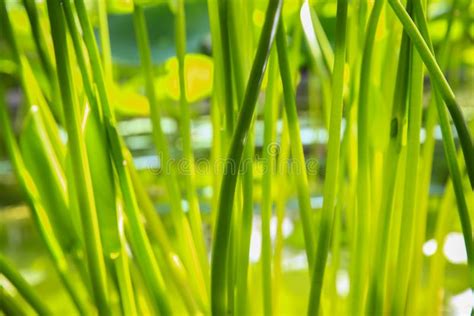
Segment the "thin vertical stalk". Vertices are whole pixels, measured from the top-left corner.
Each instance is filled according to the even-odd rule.
[[[250,74],[238,120],[224,167],[224,172],[222,180],[219,201],[219,209],[215,229],[211,268],[211,298],[212,312],[218,315],[222,315],[227,312],[226,295],[226,287],[227,263],[228,251],[232,213],[237,177],[237,171],[241,161],[244,147],[251,123],[259,91],[267,63],[269,54],[279,21],[282,4],[282,0],[271,0],[268,6],[265,20],[258,46]]]
[[[224,80],[225,102],[224,106],[225,114],[225,128],[227,136],[230,140],[234,129],[235,111],[233,95],[231,58],[230,47],[229,32],[228,21],[229,1],[225,0],[218,0],[218,13],[220,32],[220,39],[222,62],[222,68],[224,75]]]
[[[217,40],[221,38],[220,34],[218,4],[216,0],[207,0],[211,39],[213,39],[212,54],[214,62],[214,87],[211,99],[211,104],[212,138],[211,161],[211,165],[217,166],[219,161],[222,157],[222,153],[224,146],[227,131],[225,131],[224,122],[225,110],[221,109],[221,105],[226,103],[225,76],[222,53],[220,42]],[[210,226],[211,235],[212,237],[215,224],[219,200],[218,196],[221,174],[220,170],[212,173],[213,187],[212,204]]]
[[[288,122],[290,140],[291,152],[295,160],[292,166],[296,176],[295,178],[297,189],[298,200],[300,211],[301,222],[302,222],[308,266],[312,267],[314,251],[314,243],[312,209],[310,202],[310,197],[306,166],[301,138],[294,92],[292,76],[289,61],[287,45],[284,26],[281,21],[277,35],[277,48],[281,80],[283,88],[285,111]]]
[[[331,111],[329,130],[329,134],[327,166],[325,178],[323,206],[319,228],[319,233],[317,247],[313,269],[308,311],[308,315],[318,315],[320,303],[327,258],[331,240],[331,236],[336,210],[335,206],[337,191],[337,184],[339,177],[339,162],[341,131],[341,127],[343,104],[344,70],[346,51],[346,33],[348,0],[338,0],[337,5],[337,18],[336,40],[333,77]]]
[[[76,96],[71,82],[72,78],[71,71],[69,68],[69,54],[67,44],[66,27],[60,5],[57,1],[47,1],[57,66],[58,79],[62,84],[61,94],[67,132],[68,132],[68,145],[73,169],[75,185],[77,192],[79,205],[81,212],[81,219],[84,231],[84,237],[90,274],[95,300],[100,313],[103,314],[110,314],[110,310],[107,283],[107,279],[104,259],[102,255],[102,246],[100,238],[98,220],[95,206],[89,167],[86,152],[85,144],[83,140],[79,122],[79,117]]]
[[[270,225],[272,213],[272,200],[273,185],[274,165],[278,147],[276,146],[275,137],[276,124],[275,119],[277,92],[278,82],[277,61],[276,50],[271,55],[269,65],[268,76],[269,80],[265,97],[264,116],[264,137],[262,161],[264,172],[262,178],[262,203],[261,212],[262,248],[261,263],[262,271],[263,297],[264,315],[272,315],[273,313],[272,275],[272,249],[270,231]]]
[[[96,0],[99,26],[98,28],[101,48],[101,52],[102,62],[105,80],[109,84],[113,82],[113,76],[112,63],[110,42],[108,21],[107,8],[107,1],[100,0]]]
[[[370,181],[369,128],[370,124],[369,119],[369,96],[370,80],[372,69],[372,57],[376,31],[378,23],[383,6],[383,1],[376,1],[370,15],[368,24],[366,30],[366,35],[363,46],[363,52],[360,70],[358,107],[357,120],[357,140],[358,144],[357,155],[357,206],[355,220],[355,249],[353,250],[354,264],[354,273],[351,277],[351,290],[350,305],[356,316],[363,313],[366,293],[367,267],[368,259],[367,254],[370,229],[369,221],[371,212],[370,195]]]
[[[198,198],[196,192],[195,177],[194,156],[192,148],[191,131],[191,119],[189,107],[186,96],[185,58],[186,48],[186,26],[184,0],[178,0],[177,10],[175,17],[175,26],[176,34],[175,36],[179,78],[180,95],[179,99],[180,107],[180,126],[181,136],[183,143],[183,158],[186,160],[189,167],[188,173],[184,175],[185,184],[189,206],[189,215],[191,228],[196,249],[200,259],[200,265],[206,284],[206,288],[209,288],[208,275],[209,267],[202,229],[202,224],[201,213]]]

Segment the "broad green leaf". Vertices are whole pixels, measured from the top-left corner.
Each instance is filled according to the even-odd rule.
[[[81,126],[85,139],[94,195],[95,203],[99,221],[101,238],[104,252],[109,258],[119,254],[121,247],[119,235],[117,210],[115,185],[113,171],[108,150],[108,145],[104,129],[96,113],[92,111],[90,105],[86,104],[82,115]]]
[[[60,241],[64,249],[69,249],[79,244],[79,235],[73,224],[70,214],[66,180],[64,173],[64,168],[62,162],[65,157],[58,157],[48,136],[43,118],[39,110],[38,106],[32,106],[27,113],[20,139],[20,146],[25,164],[35,183],[49,217],[50,217],[56,234],[62,237]]]

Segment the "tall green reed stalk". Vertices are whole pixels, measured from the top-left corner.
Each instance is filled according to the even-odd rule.
[[[337,209],[335,208],[336,196],[338,188],[336,183],[338,182],[341,127],[343,100],[344,76],[344,70],[346,55],[346,35],[348,1],[338,1],[337,14],[337,23],[338,27],[337,32],[334,63],[333,71],[331,113],[329,129],[328,156],[328,162],[326,174],[326,179],[324,191],[324,198],[321,219],[319,223],[319,231],[316,256],[315,262],[312,273],[312,279],[308,311],[308,314],[318,314],[319,312],[321,294],[325,267],[330,244],[331,236]]]

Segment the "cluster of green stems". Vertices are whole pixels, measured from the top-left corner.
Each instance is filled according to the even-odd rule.
[[[472,225],[474,174],[474,150],[470,127],[442,70],[446,67],[451,29],[462,1],[454,0],[448,15],[446,34],[437,55],[431,42],[424,0],[378,0],[370,5],[364,1],[337,0],[335,39],[332,46],[311,3],[297,0],[302,19],[287,19],[284,0],[267,0],[262,26],[252,27],[257,5],[250,0],[208,1],[214,65],[214,89],[210,99],[212,134],[211,160],[225,158],[224,168],[212,177],[211,243],[206,242],[195,167],[182,177],[174,168],[163,174],[170,215],[171,229],[162,222],[133,164],[132,156],[118,131],[112,96],[115,85],[105,1],[97,1],[99,48],[85,0],[46,1],[44,8],[33,0],[23,0],[42,74],[49,84],[41,84],[17,39],[6,0],[0,0],[1,29],[16,66],[14,77],[18,78],[25,97],[25,130],[17,141],[5,102],[5,88],[0,81],[0,126],[9,157],[37,228],[71,302],[81,315],[96,310],[100,315],[158,313],[166,316],[184,310],[189,314],[238,315],[256,311],[249,296],[252,289],[249,258],[256,185],[253,165],[239,170],[242,160],[253,161],[255,154],[254,124],[262,103],[264,171],[261,177],[261,229],[262,243],[259,276],[262,285],[261,304],[264,315],[279,314],[282,283],[283,220],[288,195],[296,194],[307,262],[309,297],[305,298],[307,315],[339,313],[335,284],[339,268],[343,233],[348,237],[350,292],[344,311],[356,315],[406,314],[418,311],[422,260],[421,247],[424,242],[434,144],[434,128],[439,120],[450,178],[438,216],[435,236],[439,245],[446,234],[449,203],[455,199],[466,249],[470,289],[474,289],[474,245]],[[291,169],[287,162],[290,158],[299,166],[305,166],[308,155],[303,146],[296,97],[301,43],[304,37],[308,50],[310,76],[319,79],[320,99],[327,116],[323,120],[328,131],[326,162],[322,184],[323,208],[316,212],[311,204],[312,183],[320,183],[304,169]],[[172,160],[172,152],[162,125],[165,110],[158,96],[145,11],[141,1],[134,1],[131,14],[152,127],[152,139],[160,162]],[[191,104],[187,101],[185,0],[172,2],[179,87],[179,128],[183,159],[194,161]],[[4,255],[0,255],[0,270],[35,312],[49,315],[50,309]],[[428,296],[434,300],[443,281],[437,275],[444,267],[438,250],[431,265]],[[373,112],[382,107],[388,108],[382,146],[376,142]],[[424,77],[429,76],[432,89],[425,122],[425,141],[422,147]],[[0,292],[4,311],[15,313],[24,309],[9,293]],[[272,213],[278,218],[274,244],[271,237]],[[60,125],[68,132],[66,145],[58,138]],[[396,61],[393,66],[380,66],[376,58]],[[450,118],[456,130],[460,146],[457,153]],[[80,274],[82,282],[75,285],[70,272]],[[383,47],[376,47],[382,32],[386,32]],[[49,25],[40,24],[41,15],[47,13]],[[394,31],[380,25],[382,18]],[[277,154],[269,150],[278,141]],[[284,122],[278,134],[277,120]],[[187,201],[187,214],[181,201]],[[390,280],[391,270],[397,281]]]

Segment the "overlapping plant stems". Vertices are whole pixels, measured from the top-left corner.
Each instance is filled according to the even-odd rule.
[[[144,75],[145,77],[146,91],[150,105],[151,117],[153,125],[153,138],[164,172],[168,192],[170,196],[171,210],[172,220],[177,233],[178,245],[179,252],[188,270],[193,276],[190,281],[192,285],[198,292],[206,303],[207,294],[203,272],[200,268],[200,263],[193,239],[191,230],[182,209],[179,189],[176,176],[175,171],[172,167],[165,170],[166,164],[171,161],[168,145],[163,131],[161,125],[161,115],[154,89],[154,79],[148,36],[143,9],[139,6],[135,5],[133,15],[137,41]]]
[[[408,116],[406,160],[403,199],[399,236],[398,263],[396,264],[395,279],[397,279],[397,285],[393,288],[392,301],[390,306],[394,315],[404,314],[405,304],[412,267],[412,254],[414,245],[415,215],[415,204],[418,192],[419,175],[420,135],[422,120],[423,92],[423,64],[417,52],[412,50],[412,54],[409,66],[409,83],[407,100],[408,106]]]
[[[436,112],[441,113],[438,115],[446,115],[446,111],[440,112],[436,109],[444,106],[440,94],[435,90],[430,100],[426,121],[427,139],[424,146],[423,159],[430,162],[425,164],[422,179],[425,179],[422,188],[426,193],[428,188],[431,171],[434,142],[434,129],[436,122]],[[446,227],[449,222],[445,220],[450,208],[448,206],[451,201],[450,197],[454,195],[453,190],[453,183],[457,184],[458,188],[463,188],[462,179],[454,178],[452,173],[452,179],[446,183],[445,195],[439,208],[435,239],[439,245],[442,241],[446,233]],[[448,18],[446,33],[440,47],[437,59],[441,68],[446,67],[447,59],[450,46],[450,37],[452,31],[457,10],[460,9],[460,1],[455,0],[452,5]],[[429,288],[432,293],[430,297],[439,297],[436,293],[439,289],[435,286],[441,277],[439,271],[442,269],[444,260],[442,250],[438,248],[431,262],[433,262],[430,269]],[[434,51],[428,31],[428,27],[423,7],[422,1],[416,0],[414,4],[414,8],[417,24],[424,39],[430,47],[430,51],[434,54]],[[417,279],[421,273],[421,255],[416,255],[414,265],[413,279]],[[456,199],[458,206],[458,210],[465,213],[469,212],[465,209],[466,203],[462,201],[466,197],[462,198],[459,194],[463,191],[457,189]],[[421,247],[425,234],[425,229],[420,229],[415,242],[417,247]],[[445,152],[456,150],[452,141],[443,141]],[[422,201],[421,208],[426,214],[428,194]],[[412,301],[417,301],[418,292],[421,287],[418,286],[411,292],[414,297]],[[450,132],[449,126],[442,129],[443,139],[450,139],[451,135],[443,134],[447,131]],[[452,164],[452,168],[457,170],[456,161],[448,160],[448,163]],[[439,306],[435,303],[432,310],[437,310]],[[439,123],[447,123],[448,119],[442,119]],[[425,214],[420,214],[418,217],[425,218]],[[422,223],[420,219],[417,219],[417,224]],[[457,154],[458,160],[462,154]]]
[[[84,39],[92,66],[93,73],[97,86],[102,108],[101,109],[104,114],[104,123],[111,146],[111,153],[119,178],[120,185],[125,204],[125,211],[130,224],[127,228],[127,233],[132,245],[132,249],[136,255],[140,269],[144,277],[147,286],[158,307],[162,311],[169,310],[169,303],[164,291],[164,286],[158,265],[154,256],[152,248],[141,222],[136,199],[126,161],[123,146],[117,132],[113,112],[110,110],[109,99],[106,89],[97,47],[84,4],[82,1],[78,0],[76,6],[83,31]],[[187,307],[193,310],[196,308],[189,295],[185,294],[187,287],[180,287],[180,292],[183,296]],[[171,271],[179,271],[179,267],[174,268],[170,267]],[[179,265],[179,261],[174,260],[174,264]],[[72,9],[69,7],[69,14],[72,14]],[[174,273],[175,281],[178,275]],[[67,7],[66,3],[66,12],[68,12]],[[168,259],[167,264],[171,263]]]
[[[253,199],[254,163],[254,123],[252,118],[243,155],[244,162],[239,169],[240,179],[237,191],[242,193],[237,195],[233,213],[232,224],[228,262],[227,290],[228,294],[227,309],[237,314],[248,313],[247,295],[248,291],[248,276],[250,243],[253,220],[254,203]],[[229,3],[227,25],[229,33],[228,39],[231,55],[232,78],[235,98],[238,105],[242,105],[245,92],[245,84],[248,77],[251,65],[251,58],[254,51],[253,30],[251,26],[251,16],[248,12],[252,12],[253,2],[248,0],[240,0]],[[249,11],[241,12],[240,7],[246,7]]]
[[[340,143],[341,127],[343,104],[344,72],[346,53],[346,33],[348,0],[338,0],[337,7],[337,21],[335,54],[333,71],[332,90],[331,113],[330,118],[327,166],[325,178],[323,207],[319,227],[319,233],[313,269],[308,311],[308,315],[318,315],[320,306],[321,293],[323,285],[324,275],[336,210],[335,206],[337,194],[337,185],[339,178],[339,165]],[[279,33],[278,40],[285,35]]]
[[[226,304],[226,289],[227,261],[229,242],[233,203],[238,173],[235,172],[235,166],[240,166],[247,135],[252,119],[258,94],[266,66],[269,53],[279,21],[282,1],[272,0],[268,6],[265,21],[260,38],[259,43],[247,84],[245,95],[240,111],[237,123],[224,167],[224,171],[219,199],[219,207],[214,235],[214,242],[212,251],[211,274],[211,300],[212,312],[219,315],[226,313],[227,309]]]
[[[51,313],[48,307],[44,305],[44,303],[30,285],[15,268],[1,253],[0,256],[0,270],[3,276],[8,280],[34,309],[36,313],[43,315],[47,315]],[[3,93],[1,91],[0,96],[3,97]],[[1,108],[0,110],[2,113],[3,111]]]
[[[463,179],[457,158],[456,148],[447,111],[444,105],[439,87],[434,86],[434,97],[443,138],[443,144],[448,166],[452,181],[458,207],[458,211],[465,243],[469,269],[470,273],[470,287],[474,290],[474,241],[472,233],[471,221],[464,191],[463,183]],[[416,17],[420,26],[420,31],[425,41],[428,45],[432,54],[433,49],[428,31],[426,18],[424,12],[421,0],[413,0]],[[461,145],[464,154],[465,164],[469,176],[469,162],[466,158],[464,150]],[[463,137],[458,134],[460,138]],[[444,60],[444,56],[439,56],[442,57]]]
[[[59,85],[57,74],[53,65],[53,61],[51,59],[51,54],[46,43],[46,38],[43,27],[40,23],[40,20],[37,8],[34,0],[22,0],[29,20],[34,42],[37,50],[41,65],[51,85],[51,109],[60,121],[63,120],[63,113],[61,105],[61,101]]]
[[[474,148],[471,136],[466,121],[464,120],[462,112],[455,98],[455,96],[444,75],[437,63],[426,42],[410,16],[398,0],[387,0],[403,26],[405,31],[412,40],[430,75],[431,80],[437,88],[445,103],[450,113],[458,134],[466,165],[471,185],[474,189]]]
[[[93,286],[94,298],[98,309],[101,314],[110,314],[110,306],[105,265],[102,253],[102,246],[100,238],[98,220],[95,206],[89,167],[86,152],[86,148],[81,134],[81,130],[79,124],[79,111],[75,93],[71,81],[72,77],[69,65],[69,54],[67,45],[66,28],[64,21],[64,17],[59,3],[55,1],[48,1],[47,4],[51,27],[57,66],[58,79],[62,84],[61,94],[66,127],[68,134],[68,144],[74,176],[72,180],[77,193],[84,235],[86,254],[91,282]]]
[[[314,256],[315,243],[314,239],[313,228],[314,222],[311,213],[311,209],[310,198],[306,166],[301,138],[296,105],[293,79],[292,78],[283,23],[281,22],[277,36],[277,47],[280,73],[283,87],[284,101],[284,109],[288,124],[288,129],[290,141],[291,153],[295,161],[292,165],[293,169],[291,170],[295,176],[298,201],[303,229],[306,253],[307,255],[308,266],[312,267]]]
[[[103,241],[103,247],[105,257],[112,268],[115,276],[114,280],[118,287],[121,299],[122,308],[128,314],[135,315],[137,310],[135,299],[133,293],[128,256],[125,247],[125,237],[118,227],[124,224],[119,222],[119,206],[116,202],[116,195],[115,188],[113,184],[112,163],[107,152],[104,152],[107,142],[107,131],[101,123],[100,116],[102,111],[98,100],[96,94],[93,90],[93,82],[90,76],[83,51],[82,43],[72,8],[71,3],[67,3],[63,7],[68,28],[76,55],[76,59],[82,76],[84,88],[87,97],[91,105],[92,111],[89,117],[89,121],[97,121],[97,133],[94,138],[94,142],[87,141],[89,159],[93,154],[95,159],[91,164],[91,170],[94,174],[94,164],[101,160],[107,167],[95,165],[97,170],[99,167],[102,173],[100,176],[103,182],[95,183],[93,177],[93,185],[95,194],[99,189],[103,198],[95,202],[97,209],[102,209],[98,217],[101,228],[101,237]],[[107,185],[105,190],[100,186]],[[92,147],[97,143],[99,147]]]
[[[412,52],[409,37],[403,32],[401,43],[398,64],[397,74],[391,112],[389,136],[389,143],[384,155],[383,174],[383,186],[380,207],[378,210],[375,232],[377,237],[375,244],[373,261],[370,276],[367,309],[367,313],[383,313],[385,306],[385,296],[389,250],[389,241],[391,228],[394,222],[393,217],[394,200],[396,192],[397,180],[399,176],[399,170],[402,153],[403,131],[405,123],[405,114],[408,92],[408,84],[410,80],[409,66],[411,63]],[[411,8],[410,0],[406,5]]]
[[[370,171],[369,144],[369,123],[368,119],[369,81],[372,71],[372,56],[376,30],[378,22],[383,6],[383,1],[376,1],[370,15],[366,31],[366,35],[363,46],[363,52],[360,70],[359,91],[357,124],[358,128],[357,137],[358,148],[357,153],[357,209],[355,219],[355,251],[353,251],[354,261],[354,265],[353,284],[351,292],[351,307],[357,316],[363,313],[366,285],[367,269],[368,257],[366,256],[370,230],[369,220],[371,211],[370,208],[370,182],[369,175]]]

